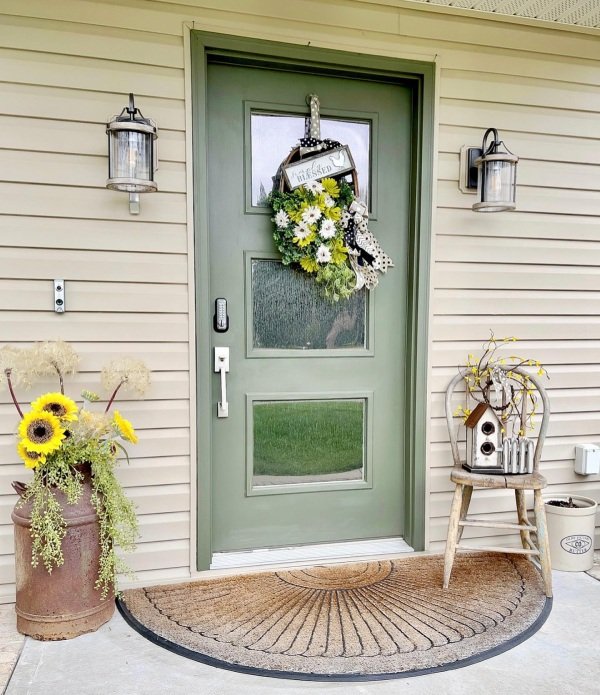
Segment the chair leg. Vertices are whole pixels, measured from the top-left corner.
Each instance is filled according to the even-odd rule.
[[[545,510],[542,496],[542,492],[539,488],[534,491],[534,507],[538,546],[540,554],[540,565],[545,588],[546,597],[552,597],[552,573],[548,538],[547,531]]]
[[[473,490],[473,486],[464,486],[462,502],[460,512],[460,519],[462,522],[466,518]],[[462,537],[464,529],[464,526],[459,526],[458,529],[457,543],[459,543]]]
[[[460,484],[456,484],[454,495],[451,508],[444,562],[443,587],[444,589],[448,588],[458,539],[459,529],[459,522],[462,505],[463,493],[464,486]]]
[[[527,507],[526,508],[525,494],[524,490],[515,489],[516,506],[517,508],[518,523],[523,524],[528,522]],[[534,548],[531,539],[530,532],[526,530],[521,530],[520,535],[523,549],[527,549]]]

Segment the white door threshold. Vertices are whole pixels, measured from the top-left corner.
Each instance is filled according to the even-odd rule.
[[[414,552],[413,548],[406,543],[401,537],[377,539],[284,547],[257,549],[246,551],[218,552],[213,554],[210,569],[215,570],[288,564],[303,564],[319,562],[330,562],[351,561],[383,556]]]

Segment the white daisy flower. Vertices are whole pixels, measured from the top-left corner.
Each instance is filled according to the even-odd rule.
[[[320,236],[325,239],[330,239],[335,236],[336,232],[336,228],[334,222],[331,220],[324,220],[321,225],[319,232]]]
[[[289,217],[284,210],[279,210],[275,216],[274,221],[278,229],[283,229],[287,227],[289,223]]]
[[[299,239],[305,239],[312,231],[309,226],[306,222],[300,222],[299,224],[295,225],[294,230],[295,237]]]
[[[328,247],[324,245],[320,245],[316,253],[316,259],[318,263],[329,263],[331,260],[331,253]]]
[[[335,206],[335,201],[330,195],[326,195],[325,198],[324,202],[326,207],[330,208]]]
[[[304,188],[308,191],[314,194],[320,193],[324,191],[323,185],[317,181],[311,181],[304,184]]]
[[[312,224],[317,222],[321,218],[322,214],[320,209],[316,206],[309,206],[302,214],[302,221],[308,224]]]

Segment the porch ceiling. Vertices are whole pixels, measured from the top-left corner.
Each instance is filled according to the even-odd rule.
[[[443,6],[464,10],[473,10],[479,12],[496,14],[543,21],[589,28],[600,28],[600,0],[410,0],[424,4]]]

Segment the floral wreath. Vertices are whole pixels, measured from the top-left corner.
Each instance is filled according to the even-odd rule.
[[[276,179],[276,188],[267,199],[274,212],[274,240],[284,263],[314,276],[326,298],[335,302],[342,298],[348,298],[363,287],[372,290],[378,283],[378,273],[385,273],[393,264],[391,258],[384,253],[376,239],[368,228],[368,207],[356,198],[353,188],[345,178],[347,171],[343,176],[323,178],[306,182],[290,191],[278,190],[277,183],[283,188],[281,173],[282,165]],[[319,139],[319,107],[317,95],[310,95],[311,118],[307,120],[307,132],[297,149],[301,157],[306,154],[340,146],[337,142]]]

